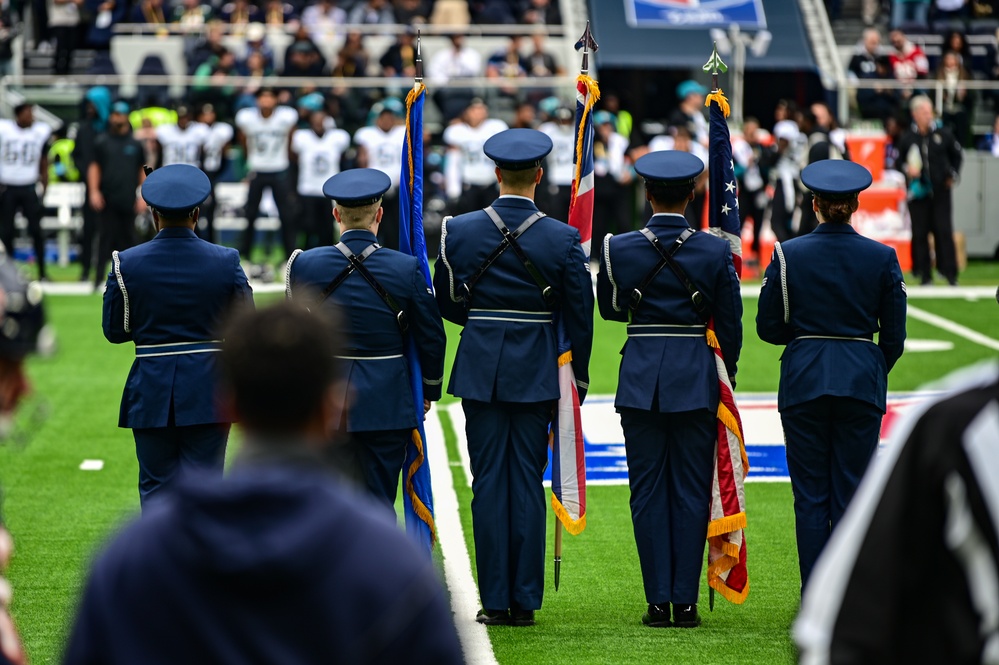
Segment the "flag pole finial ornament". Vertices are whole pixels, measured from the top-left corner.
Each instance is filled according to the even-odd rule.
[[[712,101],[716,101],[722,110],[725,117],[730,116],[730,106],[728,101],[720,87],[718,81],[718,77],[720,73],[726,73],[729,67],[722,61],[717,49],[716,41],[713,45],[713,50],[709,59],[702,68],[704,72],[710,72],[712,76],[712,89],[709,95],[705,99],[705,106],[709,107]]]
[[[423,83],[423,66],[421,48],[421,31],[417,30],[415,66],[415,78],[414,89]]]
[[[588,57],[591,52],[596,53],[600,48],[593,37],[589,20],[587,20],[584,32],[580,39],[577,41],[574,48],[578,51],[583,50],[582,59],[581,74],[588,74],[589,70]]]

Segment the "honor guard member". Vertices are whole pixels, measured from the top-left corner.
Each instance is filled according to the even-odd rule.
[[[336,414],[342,440],[359,464],[364,483],[372,493],[394,507],[407,444],[417,423],[404,353],[405,335],[412,335],[419,349],[426,411],[441,395],[446,338],[440,314],[415,258],[380,246],[376,239],[382,217],[381,200],[392,184],[388,176],[376,169],[354,169],[334,175],[323,185],[323,195],[335,201],[333,214],[341,228],[341,241],[335,246],[293,252],[286,270],[286,295],[293,300],[341,311],[346,329],[339,332],[348,342],[342,358],[348,363],[347,380],[341,387],[352,395],[352,405]]]
[[[654,213],[643,230],[604,237],[597,284],[598,308],[603,319],[628,323],[628,339],[623,348],[615,404],[624,431],[631,495],[630,503],[648,610],[641,620],[650,627],[697,627],[700,623],[697,604],[708,524],[717,435],[718,381],[716,357],[706,338],[706,322],[711,316],[733,385],[742,342],[742,305],[740,289],[728,242],[690,228],[684,216],[685,207],[694,199],[695,184],[705,165],[698,157],[686,152],[669,150],[649,153],[637,160],[634,169],[645,179],[646,195]]]
[[[484,153],[495,162],[500,195],[490,207],[444,220],[434,282],[439,309],[445,318],[464,327],[452,370],[448,392],[462,399],[469,455],[474,476],[472,509],[478,583],[483,609],[476,619],[483,624],[534,625],[534,612],[541,607],[543,594],[546,504],[542,478],[547,461],[548,428],[554,404],[560,396],[555,318],[559,318],[572,345],[574,371],[581,399],[585,397],[592,340],[592,282],[577,230],[539,211],[532,200],[543,173],[541,163],[552,149],[552,140],[535,129],[509,129],[494,136],[484,143]]]
[[[41,183],[43,193],[48,184],[47,144],[52,132],[47,124],[35,121],[32,104],[21,104],[14,108],[14,120],[0,120],[0,185],[4,191],[0,203],[0,238],[9,256],[15,256],[15,214],[19,209],[28,221],[28,231],[33,241],[35,258],[38,266],[40,279],[47,279],[45,260],[45,237],[41,227],[42,205],[36,186]]]
[[[151,209],[158,233],[150,242],[112,255],[113,268],[108,277],[103,306],[103,332],[111,343],[135,342],[136,356],[124,388],[118,426],[133,429],[139,468],[139,494],[144,510],[150,499],[187,467],[204,467],[221,476],[230,423],[216,411],[215,394],[216,353],[220,350],[219,330],[224,318],[233,306],[252,305],[252,293],[239,261],[238,251],[200,240],[194,232],[199,216],[199,207],[212,190],[206,174],[191,165],[171,165],[152,172],[142,185],[141,195]]]
[[[781,358],[778,404],[785,437],[788,467],[794,498],[797,544],[802,588],[806,586],[814,564],[844,512],[879,443],[881,423],[886,404],[887,375],[903,352],[906,312],[905,286],[895,250],[858,234],[849,223],[858,206],[858,193],[871,185],[873,176],[861,165],[843,160],[823,160],[807,166],[801,173],[802,183],[811,191],[819,225],[812,233],[777,245],[762,285],[756,322],[758,337],[769,343],[786,346]]]

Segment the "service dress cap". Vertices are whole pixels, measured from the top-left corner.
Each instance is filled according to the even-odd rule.
[[[822,160],[806,166],[800,173],[802,183],[816,195],[828,199],[840,199],[849,198],[861,191],[871,186],[873,179],[871,173],[862,165],[846,160]]]
[[[494,135],[487,140],[483,147],[484,153],[500,168],[506,170],[524,170],[539,166],[543,160],[553,149],[553,143],[550,137],[537,129],[507,129]]]
[[[662,182],[675,185],[692,184],[704,169],[703,161],[695,155],[684,151],[670,150],[665,150],[647,153],[635,162],[635,170],[648,181]]]
[[[149,206],[160,213],[186,213],[203,203],[211,193],[211,184],[207,175],[197,167],[184,164],[175,164],[162,167],[154,171],[144,180],[141,190],[142,197]]]
[[[339,205],[345,207],[359,207],[375,203],[381,199],[385,193],[391,186],[391,180],[388,175],[378,169],[364,168],[357,168],[338,173],[327,180],[323,186],[323,194],[328,198],[333,200]]]

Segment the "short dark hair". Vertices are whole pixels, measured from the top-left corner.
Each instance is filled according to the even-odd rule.
[[[647,192],[653,201],[660,205],[670,206],[674,206],[678,205],[686,200],[694,189],[695,184],[693,181],[679,184],[659,181],[646,180],[645,184]]]
[[[296,302],[284,301],[260,310],[244,309],[234,313],[225,329],[221,362],[222,388],[233,401],[238,415],[248,429],[262,434],[287,435],[301,430],[317,412],[328,389],[340,380],[343,372],[342,361],[335,358],[340,351],[338,329],[339,314],[332,308],[324,306],[322,315],[312,312]]]
[[[15,117],[20,115],[24,111],[33,108],[34,105],[30,103],[20,103],[14,107],[13,112]]]

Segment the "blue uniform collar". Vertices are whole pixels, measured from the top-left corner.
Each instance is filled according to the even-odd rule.
[[[538,209],[534,201],[526,197],[515,195],[502,195],[493,202],[493,207],[502,206],[535,211]]]
[[[689,226],[689,224],[683,215],[668,213],[659,213],[653,215],[649,220],[646,226],[650,227],[685,228]]]
[[[820,223],[811,233],[839,233],[856,234],[857,232],[850,224],[842,223]]]
[[[184,227],[165,227],[158,232],[155,239],[168,238],[197,238],[197,234],[191,229]]]
[[[377,242],[377,239],[374,233],[366,229],[348,229],[341,234],[341,240],[346,241],[360,241]]]

